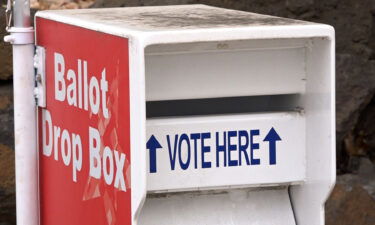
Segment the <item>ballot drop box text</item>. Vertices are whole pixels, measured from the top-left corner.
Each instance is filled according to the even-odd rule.
[[[199,5],[177,6],[141,7],[53,11],[39,11],[36,16],[36,35],[37,51],[36,60],[38,104],[40,224],[45,225],[114,224],[166,225],[253,224],[275,224],[324,225],[324,204],[335,182],[334,29],[326,25]]]

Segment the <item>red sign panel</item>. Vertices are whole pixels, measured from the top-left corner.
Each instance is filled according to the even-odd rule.
[[[37,36],[37,45],[44,47],[46,52],[46,74],[47,108],[39,109],[40,207],[42,225],[125,224],[131,224],[130,153],[129,71],[128,39],[44,19],[37,18],[36,24]]]

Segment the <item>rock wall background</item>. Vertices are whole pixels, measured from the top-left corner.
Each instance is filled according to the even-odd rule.
[[[375,224],[375,71],[375,0],[232,0],[98,0],[94,3],[90,0],[75,0],[55,0],[52,6],[48,6],[41,0],[33,3],[35,7],[46,8],[118,7],[156,5],[187,4],[193,4],[197,3],[278,16],[293,18],[329,24],[336,28],[336,47],[337,57],[336,61],[337,115],[337,184],[326,206],[326,225],[371,225]],[[11,55],[11,46],[0,41],[0,225],[8,225],[15,224],[13,125],[13,117]],[[5,35],[4,21],[4,15],[0,12],[0,36]],[[0,0],[1,6],[5,5],[5,0]]]

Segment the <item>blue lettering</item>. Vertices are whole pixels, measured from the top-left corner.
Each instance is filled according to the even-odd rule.
[[[232,144],[231,139],[232,137],[236,137],[237,135],[237,131],[228,131],[228,166],[238,166],[238,161],[236,160],[232,160],[231,157],[231,152],[237,150],[237,146],[236,144]]]
[[[211,162],[206,162],[204,157],[205,155],[205,153],[210,152],[210,146],[206,146],[204,142],[205,139],[209,139],[211,137],[210,133],[202,133],[201,136],[201,152],[202,164],[202,168],[211,168]]]
[[[254,143],[253,137],[259,135],[259,130],[250,130],[250,138],[251,154],[251,165],[259,165],[260,163],[260,159],[255,159],[254,156],[254,150],[259,149],[259,145],[258,143]]]
[[[183,133],[180,137],[179,142],[179,159],[180,165],[183,170],[185,170],[189,167],[190,161],[190,144],[188,135],[184,134]],[[182,143],[185,139],[187,146],[187,159],[185,163],[183,162],[182,157]]]
[[[245,157],[246,163],[247,165],[251,165],[250,164],[247,152],[245,151],[248,149],[249,145],[249,141],[248,132],[244,130],[242,130],[238,132],[238,137],[239,155],[239,159],[238,157],[239,162],[239,166],[243,165],[242,164],[242,152]],[[241,143],[243,142],[241,140],[244,138],[245,139],[245,143]]]
[[[219,142],[219,132],[216,132],[216,167],[219,167],[220,163],[219,153],[222,152],[223,152],[224,160],[224,167],[228,166],[226,164],[226,133],[225,131],[223,134],[223,145],[220,145]]]
[[[200,139],[200,133],[192,133],[190,136],[191,140],[192,139],[194,143],[194,168],[197,169],[198,159],[197,160],[198,149],[197,142],[198,144],[198,139]]]
[[[175,139],[174,144],[173,155],[171,151],[170,139],[169,135],[167,135],[167,139],[168,145],[169,155],[171,167],[171,170],[174,170],[175,168],[175,161],[176,157],[177,143],[178,135],[175,135]]]

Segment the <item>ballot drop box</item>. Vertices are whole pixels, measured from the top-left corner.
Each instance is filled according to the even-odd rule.
[[[335,178],[334,29],[326,25],[200,5],[173,6],[44,11],[36,13],[36,57],[39,149],[40,219],[41,225],[105,225],[211,225],[244,224],[271,225],[324,225],[324,204],[335,182]]]

